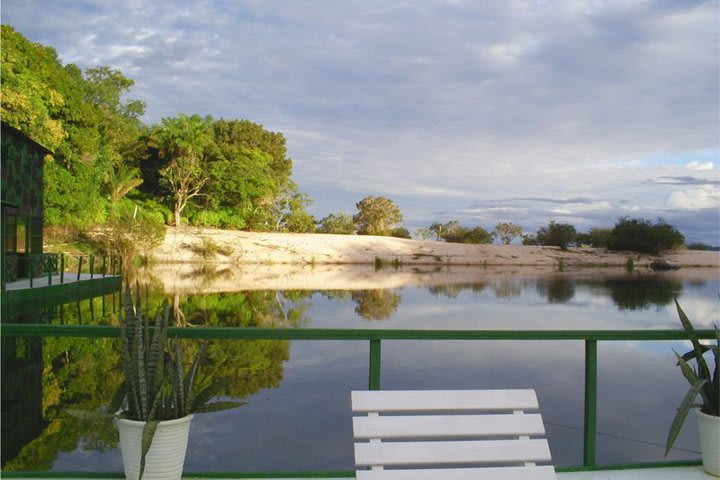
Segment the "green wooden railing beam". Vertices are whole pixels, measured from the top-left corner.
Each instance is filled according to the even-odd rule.
[[[584,466],[592,466],[596,464],[596,446],[597,424],[597,340],[585,340],[585,374],[584,409],[584,425],[583,462]]]
[[[377,338],[370,338],[369,361],[369,375],[368,390],[380,390],[381,386],[381,339]]]
[[[259,328],[229,327],[169,327],[168,335],[179,338],[212,339],[223,340],[244,339],[295,340],[493,340],[553,340],[636,341],[649,340],[660,341],[687,340],[687,334],[682,330],[489,330],[413,330],[379,329]],[[91,325],[12,324],[3,324],[0,336],[46,336],[69,337],[119,337],[121,328],[115,326]],[[698,337],[702,339],[715,339],[715,331],[708,329],[697,330]]]

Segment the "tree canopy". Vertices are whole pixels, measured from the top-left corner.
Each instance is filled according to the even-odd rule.
[[[288,157],[285,136],[246,119],[214,119],[196,114],[184,114],[163,118],[158,125],[146,125],[141,122],[146,103],[128,97],[135,82],[118,70],[107,66],[99,66],[83,70],[72,64],[63,65],[53,48],[31,42],[10,26],[2,25],[2,120],[54,152],[45,162],[45,208],[47,225],[72,225],[82,230],[108,224],[123,198],[142,209],[159,215],[168,223],[270,231],[314,231],[316,221],[305,211],[312,200],[299,190],[292,178],[292,160]]]
[[[402,215],[399,209],[393,201],[383,196],[376,197],[372,196],[367,196],[360,201],[356,205],[358,212],[353,218],[356,225],[358,234],[365,235],[374,235],[389,236],[393,230],[402,220]]]

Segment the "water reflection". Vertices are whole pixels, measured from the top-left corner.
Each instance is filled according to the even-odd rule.
[[[403,283],[407,272],[382,272],[387,288],[246,290],[235,292],[169,290],[157,279],[140,285],[144,304],[151,310],[169,300],[178,326],[247,327],[529,329],[552,328],[679,328],[671,303],[674,295],[682,295],[683,306],[699,325],[707,326],[720,315],[716,297],[720,281],[716,278],[687,280],[669,275],[601,275],[576,277],[566,274],[489,276],[480,269],[474,271],[418,273],[416,284]],[[206,359],[207,372],[228,385],[222,395],[249,402],[236,411],[199,416],[194,423],[187,463],[188,470],[313,470],[352,469],[352,438],[347,399],[349,390],[367,388],[367,342],[255,341],[212,341]],[[99,423],[66,415],[69,408],[93,412],[107,405],[121,379],[115,339],[54,338],[34,339],[2,337],[2,462],[4,470],[122,470],[113,424]],[[578,464],[581,460],[583,350],[581,342],[388,342],[383,342],[383,388],[536,388],[544,405],[553,455],[559,465]],[[669,344],[639,345],[627,343],[600,346],[600,399],[601,461],[625,462],[661,460],[665,430],[683,391]],[[46,309],[14,321],[38,321],[71,324],[115,324],[119,300],[110,296]],[[373,272],[351,275],[354,287],[362,287]],[[232,275],[214,270],[208,286]],[[678,445],[695,449],[691,430]],[[641,420],[630,422],[625,417],[627,412],[640,413]],[[654,444],[622,443],[619,436]],[[678,458],[693,458],[693,453],[679,452]],[[326,286],[343,286],[324,277]],[[188,349],[196,348],[193,341],[184,341]],[[612,408],[622,402],[624,411]]]
[[[547,279],[538,279],[536,286],[538,295],[547,298],[548,303],[554,304],[559,303],[566,303],[573,299],[575,295],[575,288],[576,282],[569,278],[564,276],[562,277],[554,277]]]
[[[401,295],[392,290],[384,289],[377,289],[373,290],[367,290],[353,291],[351,295],[352,300],[356,303],[355,312],[361,317],[368,320],[384,320],[389,318],[394,314],[401,302]]]

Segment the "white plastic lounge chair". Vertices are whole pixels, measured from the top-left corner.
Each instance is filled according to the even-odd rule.
[[[530,437],[544,436],[544,427],[540,413],[525,414],[525,410],[538,410],[538,404],[535,390],[462,390],[434,391],[352,391],[353,414],[364,413],[368,415],[353,417],[357,480],[468,480],[472,479],[495,480],[503,479],[556,480],[554,469],[551,465],[538,466],[534,462],[549,462],[551,458],[547,439]]]

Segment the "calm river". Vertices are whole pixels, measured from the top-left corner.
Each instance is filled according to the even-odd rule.
[[[199,271],[172,281],[156,277],[140,287],[146,305],[157,306],[165,299],[176,306],[175,322],[189,326],[405,329],[520,329],[525,330],[680,329],[673,301],[675,296],[697,327],[708,328],[720,318],[718,270],[690,270],[664,274],[597,271],[586,274],[468,270],[422,273],[355,267],[293,276],[286,273],[266,274],[271,291],[254,282],[252,290],[226,291],[248,275],[235,272]],[[205,372],[229,383],[225,395],[248,403],[234,410],[194,416],[185,471],[245,471],[352,470],[353,462],[349,391],[368,388],[368,341],[249,341],[215,340],[210,348]],[[72,338],[3,339],[2,387],[2,470],[123,471],[115,430],[110,422],[68,414],[77,411],[92,412],[107,404],[121,381],[116,340]],[[382,389],[533,388],[537,390],[555,465],[582,464],[584,349],[583,341],[399,341],[382,343]],[[597,462],[606,464],[662,460],[666,435],[675,410],[687,389],[675,362],[672,350],[685,351],[688,346],[675,342],[599,342]],[[53,307],[3,320],[95,324],[116,323],[117,295]],[[693,418],[686,425],[669,459],[699,458]],[[295,278],[288,285],[306,290],[283,288],[283,279]],[[391,285],[383,289],[369,289],[367,285]]]

